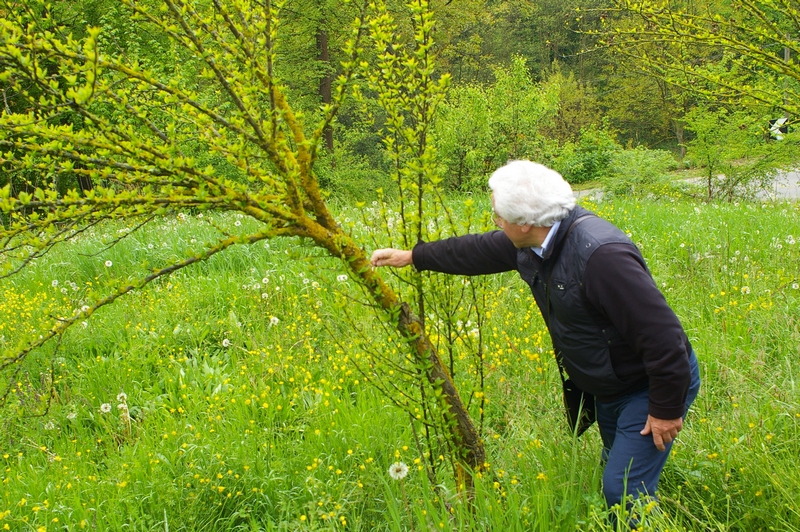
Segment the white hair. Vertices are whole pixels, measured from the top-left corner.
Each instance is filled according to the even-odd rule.
[[[488,183],[493,195],[495,213],[508,222],[521,225],[530,225],[538,227],[550,227],[558,221],[563,220],[574,207],[576,202],[572,189],[559,173],[543,165],[525,160],[515,160],[496,170],[489,179]]]

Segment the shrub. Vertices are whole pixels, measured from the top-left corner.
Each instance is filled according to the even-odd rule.
[[[669,179],[668,172],[677,168],[678,164],[673,154],[665,150],[652,150],[639,146],[634,149],[622,150],[614,152],[611,158],[608,175],[602,180],[602,184],[604,192],[611,195],[645,195],[653,191],[656,185]]]
[[[569,183],[576,184],[597,180],[607,175],[613,154],[621,149],[611,134],[605,129],[592,126],[582,130],[577,143],[567,142],[563,147],[562,152],[554,162],[554,166],[564,177]]]

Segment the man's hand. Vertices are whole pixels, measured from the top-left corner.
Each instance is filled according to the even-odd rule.
[[[402,250],[390,248],[386,248],[384,249],[379,249],[374,251],[371,257],[371,262],[372,266],[381,266],[404,267],[413,263],[412,250]]]
[[[654,443],[659,451],[665,451],[665,445],[673,441],[677,436],[678,432],[682,429],[683,419],[681,418],[666,420],[655,418],[649,415],[644,429],[639,433],[644,436],[652,433]]]

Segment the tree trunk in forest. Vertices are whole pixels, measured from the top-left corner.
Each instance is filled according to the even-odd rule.
[[[326,22],[324,20],[320,22],[320,27],[316,36],[319,59],[323,64],[325,69],[325,73],[320,81],[319,91],[323,104],[330,104],[332,100],[332,68],[330,62],[328,44],[328,35],[327,31],[324,27]],[[324,140],[325,146],[329,153],[333,153],[334,149],[333,136],[333,128],[329,124],[324,130]]]

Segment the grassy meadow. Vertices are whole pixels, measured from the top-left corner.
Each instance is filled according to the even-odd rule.
[[[610,531],[600,488],[600,439],[595,427],[577,441],[567,430],[560,401],[560,381],[546,332],[526,285],[513,273],[469,281],[481,284],[481,319],[450,321],[466,352],[482,352],[481,389],[474,390],[461,367],[467,355],[453,355],[457,383],[482,429],[488,456],[488,470],[477,477],[471,506],[453,488],[445,457],[441,457],[440,488],[432,489],[407,412],[393,403],[408,381],[388,366],[377,381],[363,368],[370,352],[379,351],[387,360],[404,357],[403,344],[384,329],[338,261],[294,238],[238,247],[137,290],[72,327],[62,340],[30,354],[16,373],[3,373],[3,384],[14,383],[0,417],[0,530],[44,531],[67,530],[459,530]],[[697,352],[705,382],[661,479],[660,504],[640,508],[640,530],[800,531],[800,232],[799,203],[699,203],[688,201],[638,202],[618,199],[584,205],[622,227],[640,247],[659,286],[683,322]],[[140,230],[118,221],[84,232],[75,243],[57,248],[20,275],[0,281],[0,349],[10,354],[59,316],[69,315],[141,272],[195,252],[223,232],[235,233],[255,226],[251,220],[227,214],[197,213],[167,217]],[[390,243],[381,208],[340,206],[339,218],[369,249]],[[388,475],[391,464],[407,463],[409,474],[398,481]],[[426,274],[430,284],[467,281]],[[386,269],[386,278],[403,290],[403,282]]]

